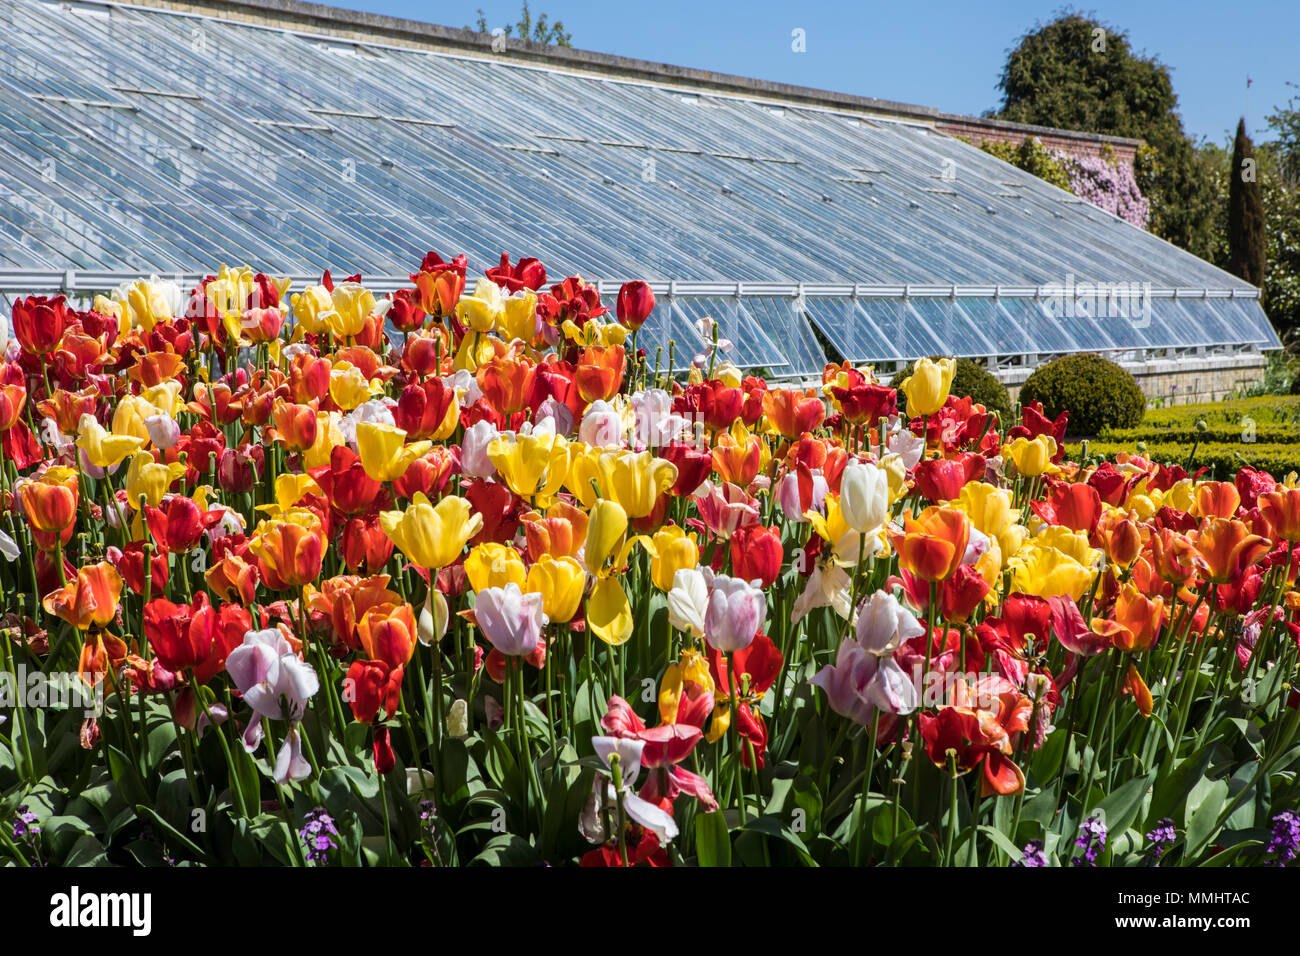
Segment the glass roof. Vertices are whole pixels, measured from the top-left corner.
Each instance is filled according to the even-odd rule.
[[[317,274],[324,268],[375,276],[403,276],[429,250],[467,254],[475,272],[494,264],[502,251],[541,258],[553,275],[581,274],[588,279],[762,283],[857,283],[866,286],[1033,286],[1080,281],[1147,284],[1156,290],[1251,290],[1244,282],[962,142],[923,127],[701,92],[697,96],[643,82],[574,74],[511,61],[337,41],[209,17],[92,3],[9,0],[0,7],[0,270],[203,273],[226,261],[281,274]],[[1011,297],[773,298],[759,292],[730,298],[677,295],[644,333],[650,353],[674,340],[679,368],[703,345],[694,324],[705,315],[717,319],[738,363],[789,375],[817,370],[830,350],[853,360],[1255,343],[1279,346],[1256,299],[1156,298],[1140,320],[1054,314],[1039,300]]]

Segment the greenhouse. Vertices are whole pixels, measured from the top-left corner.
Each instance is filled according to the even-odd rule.
[[[536,255],[556,275],[578,274],[611,296],[627,279],[648,279],[661,302],[641,341],[666,363],[671,342],[680,366],[703,345],[698,319],[715,318],[738,366],[763,369],[773,378],[808,378],[831,359],[892,365],[935,353],[978,358],[994,369],[1031,368],[1052,355],[1095,350],[1127,363],[1185,356],[1253,355],[1280,346],[1251,285],[925,123],[783,94],[772,83],[714,89],[654,65],[606,57],[532,58],[449,40],[464,32],[429,27],[434,42],[410,42],[408,22],[365,16],[348,32],[313,4],[236,2],[160,5],[12,0],[0,12],[0,298],[56,289],[83,296],[149,272],[191,284],[227,261],[315,282],[324,267],[360,272],[377,292],[408,284],[409,267],[428,250],[467,255],[475,271],[495,263],[502,252]]]

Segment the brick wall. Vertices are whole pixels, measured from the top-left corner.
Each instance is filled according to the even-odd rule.
[[[1105,154],[1105,147],[1109,146],[1118,161],[1130,166],[1134,161],[1137,143],[1084,134],[1071,136],[1011,128],[982,122],[975,118],[957,120],[942,120],[935,125],[938,129],[950,135],[968,140],[977,146],[986,141],[1003,142],[1018,145],[1027,138],[1037,138],[1045,147],[1079,157],[1097,157]]]

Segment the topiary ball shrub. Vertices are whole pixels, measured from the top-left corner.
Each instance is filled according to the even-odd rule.
[[[1010,398],[1006,387],[981,364],[970,359],[960,358],[956,360],[956,366],[950,394],[960,397],[969,397],[975,402],[999,414],[1001,423],[1005,426],[1013,425]],[[888,384],[896,390],[912,373],[915,363],[910,363],[906,368],[898,372]],[[900,412],[906,412],[906,396],[900,391],[898,395],[898,407]]]
[[[1076,354],[1059,358],[1035,370],[1022,385],[1019,398],[1022,406],[1041,401],[1046,416],[1053,419],[1062,411],[1069,411],[1068,432],[1071,437],[1090,437],[1098,435],[1106,428],[1132,428],[1140,423],[1145,413],[1146,398],[1132,375],[1117,364],[1095,354]]]

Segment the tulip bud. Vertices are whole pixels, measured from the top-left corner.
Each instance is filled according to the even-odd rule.
[[[425,646],[436,644],[446,633],[449,621],[449,607],[445,597],[437,588],[431,587],[417,621],[417,637]]]
[[[643,281],[639,280],[623,284],[617,296],[617,318],[620,324],[635,332],[641,327],[655,307],[655,296],[649,284]]]

